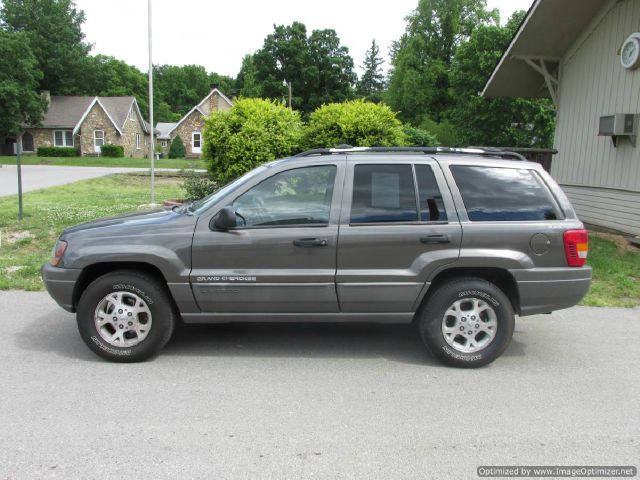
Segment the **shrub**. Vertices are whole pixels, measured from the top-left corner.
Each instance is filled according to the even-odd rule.
[[[41,157],[76,157],[80,156],[79,152],[76,148],[72,147],[38,147],[37,151],[37,155]]]
[[[419,128],[407,124],[403,126],[403,130],[407,138],[406,143],[407,146],[423,147],[429,147],[438,146],[439,143],[435,135],[423,129]]]
[[[184,144],[180,136],[176,136],[171,143],[169,149],[168,156],[170,159],[185,158],[186,154],[186,149]]]
[[[185,170],[185,179],[184,179],[181,186],[185,192],[187,199],[191,201],[200,199],[209,195],[215,191],[218,187],[217,183],[211,180],[205,175],[193,170]]]
[[[120,145],[108,144],[103,144],[101,147],[101,157],[119,158],[124,157],[124,147]]]
[[[290,110],[278,102],[260,99],[241,98],[228,112],[215,112],[206,120],[204,132],[204,144],[203,155],[207,162],[211,176],[223,184],[230,181],[265,162],[290,155],[300,150],[303,128],[299,113]]]
[[[305,144],[307,148],[322,148],[334,147],[340,144],[365,147],[370,146],[401,146],[406,144],[406,136],[403,130],[401,122],[396,118],[396,114],[387,106],[383,104],[376,104],[362,100],[355,100],[342,103],[335,103],[324,105],[311,114],[309,122],[305,135]]]

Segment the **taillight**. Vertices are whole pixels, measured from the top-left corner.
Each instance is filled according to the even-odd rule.
[[[61,262],[64,254],[68,245],[66,241],[59,240],[56,244],[54,248],[50,262],[54,266],[58,266]]]
[[[567,262],[569,267],[581,267],[585,265],[588,253],[588,235],[587,231],[583,229],[584,230],[572,230],[564,232],[564,246]]]

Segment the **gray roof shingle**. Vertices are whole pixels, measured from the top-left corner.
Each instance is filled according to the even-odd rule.
[[[95,98],[94,96],[52,96],[49,107],[43,118],[42,123],[42,128],[73,128],[76,126]],[[127,96],[123,97],[98,97],[100,102],[116,124],[119,129],[122,129],[134,100],[134,96]]]

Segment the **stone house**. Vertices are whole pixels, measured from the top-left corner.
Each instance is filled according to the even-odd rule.
[[[80,155],[99,156],[101,147],[105,144],[123,145],[125,157],[147,157],[150,134],[150,125],[143,119],[135,97],[47,96],[49,105],[40,126],[36,128],[26,128],[22,135],[22,149],[25,154],[37,153],[38,147],[75,147]]]
[[[186,149],[186,156],[189,158],[199,158],[202,153],[203,138],[202,134],[204,126],[205,117],[216,111],[228,111],[234,104],[214,85],[211,86],[211,91],[199,104],[194,107],[177,123],[157,123],[156,128],[157,136],[156,145],[160,151],[167,155],[171,143],[178,135],[182,140]]]

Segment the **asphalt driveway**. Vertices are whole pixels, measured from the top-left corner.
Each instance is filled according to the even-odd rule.
[[[0,292],[0,478],[9,478],[150,478],[275,478],[359,478],[474,479],[478,465],[637,465],[640,454],[640,343],[636,341],[640,325],[640,310],[576,308],[551,315],[518,319],[514,341],[505,355],[494,364],[474,372],[439,366],[423,348],[411,326],[349,325],[223,325],[180,329],[161,356],[148,363],[132,365],[109,364],[95,357],[78,338],[73,316],[56,307],[45,293]]]

